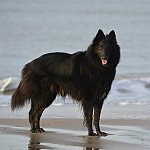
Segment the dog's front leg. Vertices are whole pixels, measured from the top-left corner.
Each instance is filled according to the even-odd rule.
[[[88,135],[91,136],[95,136],[96,135],[93,131],[92,125],[93,115],[93,105],[89,105],[85,104],[83,107],[84,115],[84,120],[88,130]]]
[[[100,135],[101,133],[99,122],[100,120],[101,108],[98,107],[100,106],[94,106],[94,124],[96,131],[97,135]]]
[[[100,122],[100,118],[102,106],[99,106],[95,105],[94,108],[94,125],[96,130],[97,136],[105,136],[108,134],[104,132],[101,132],[99,122]]]

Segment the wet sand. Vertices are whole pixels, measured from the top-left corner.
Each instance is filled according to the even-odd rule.
[[[14,150],[18,149],[21,150],[27,149],[32,150],[49,149],[72,150],[108,150],[126,150],[130,149],[135,150],[150,150],[150,120],[134,119],[103,119],[101,122],[102,130],[108,133],[108,136],[104,137],[91,137],[87,136],[86,128],[82,125],[83,119],[58,119],[60,118],[47,119],[45,118],[41,120],[41,126],[45,128],[46,132],[38,134],[32,133],[29,132],[29,124],[27,119],[0,119],[0,143],[1,149],[5,150],[9,149]]]

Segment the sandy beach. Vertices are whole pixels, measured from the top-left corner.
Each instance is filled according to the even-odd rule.
[[[150,143],[149,145],[150,138],[150,119],[137,119],[133,118],[128,119],[122,118],[116,118],[112,119],[103,117],[101,121],[101,125],[102,130],[108,133],[108,136],[104,137],[91,137],[87,136],[87,132],[85,127],[83,125],[83,120],[79,118],[72,119],[66,118],[42,118],[41,125],[46,131],[45,133],[35,134],[29,132],[29,124],[27,119],[21,118],[10,118],[5,116],[0,119],[0,141],[1,149],[6,150],[15,150],[17,149],[22,150],[26,149],[33,150],[47,149],[76,150],[126,150],[130,149],[134,150],[150,150]],[[0,114],[2,115],[2,111],[10,111],[8,106],[3,108]],[[136,106],[137,111],[139,111],[141,106]],[[111,113],[113,113],[113,106],[108,106],[111,108],[112,107]],[[131,110],[129,109],[128,113],[127,116],[130,115]],[[149,108],[149,106],[145,106],[145,110]],[[118,110],[121,110],[120,106],[118,106]],[[103,111],[109,112],[107,109]]]

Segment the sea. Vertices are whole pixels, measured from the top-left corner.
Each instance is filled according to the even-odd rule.
[[[117,74],[112,86],[111,91],[108,97],[105,101],[105,105],[112,105],[114,106],[119,105],[124,106],[132,104],[133,105],[150,105],[150,1],[148,0],[90,0],[22,0],[0,0],[0,107],[10,107],[10,104],[12,92],[17,86],[20,80],[21,71],[25,64],[38,57],[46,53],[55,52],[59,51],[64,52],[73,53],[77,51],[85,51],[100,28],[107,34],[112,30],[115,30],[118,43],[121,48],[121,59],[117,69]],[[58,109],[61,107],[65,108],[68,107],[72,108],[74,104],[71,102],[70,98],[63,99],[58,96],[53,104]]]

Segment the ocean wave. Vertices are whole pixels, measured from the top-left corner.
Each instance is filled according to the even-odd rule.
[[[150,77],[141,77],[139,78],[135,78],[129,79],[131,78],[121,79],[115,80],[112,86],[112,90],[115,91],[115,90],[119,92],[120,93],[130,93],[132,92],[137,93],[141,92],[148,93],[150,92]]]
[[[2,93],[10,91],[12,91],[18,86],[19,82],[19,78],[15,77],[7,77],[9,78],[0,79],[0,92]]]
[[[139,105],[146,104],[150,104],[149,98],[150,96],[150,77],[146,76],[148,77],[138,77],[130,78],[132,77],[120,78],[115,80],[112,85],[111,91],[106,101],[107,104],[116,104],[123,105],[134,104]]]

